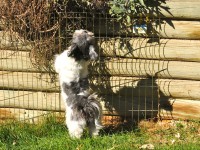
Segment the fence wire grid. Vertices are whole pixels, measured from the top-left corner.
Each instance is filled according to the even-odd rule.
[[[146,22],[137,22],[127,29],[119,25],[115,19],[106,14],[91,14],[77,12],[79,13],[67,13],[56,16],[49,16],[50,22],[55,22],[55,20],[60,20],[56,22],[58,26],[53,26],[58,29],[49,32],[37,34],[32,33],[31,36],[26,31],[22,34],[15,31],[5,30],[3,27],[9,24],[1,21],[0,42],[0,121],[11,120],[16,120],[36,122],[48,114],[55,114],[59,117],[65,109],[64,105],[61,99],[58,79],[53,68],[53,56],[65,50],[69,45],[73,32],[77,29],[86,29],[95,33],[96,43],[96,47],[99,57],[97,61],[91,63],[90,68],[90,86],[91,90],[97,93],[101,99],[103,107],[104,120],[108,119],[113,121],[116,118],[122,118],[125,120],[138,121],[142,119],[154,118],[158,118],[160,92],[157,83],[158,78],[157,74],[160,70],[159,64],[160,58],[156,60],[151,57],[155,52],[154,47],[159,45],[159,29],[152,31],[151,28],[160,28],[155,24],[159,22],[159,19],[152,18]],[[141,34],[133,33],[133,28],[143,25],[147,25],[147,31]],[[60,17],[60,19],[54,19],[56,17]],[[148,32],[151,32],[150,37]]]

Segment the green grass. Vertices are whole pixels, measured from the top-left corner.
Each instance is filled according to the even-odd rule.
[[[128,150],[139,149],[142,145],[147,144],[152,144],[155,149],[169,150],[173,149],[177,150],[181,149],[186,150],[196,150],[200,149],[200,127],[199,122],[193,123],[186,127],[180,123],[178,123],[173,127],[164,128],[160,128],[156,126],[146,127],[145,126],[133,127],[130,131],[119,129],[121,130],[116,130],[106,129],[101,131],[100,136],[94,138],[90,138],[86,132],[82,139],[71,139],[64,124],[56,121],[53,119],[48,119],[45,123],[39,125],[35,125],[22,123],[10,123],[4,124],[0,126],[0,149],[3,150],[62,150],[67,149],[72,150],[76,149],[77,150]]]

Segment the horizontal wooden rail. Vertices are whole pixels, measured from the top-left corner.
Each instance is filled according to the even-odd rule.
[[[19,90],[40,91],[51,92],[51,91],[55,92],[59,92],[59,83],[57,82],[52,82],[50,77],[48,74],[34,73],[18,72],[0,71],[0,77],[1,75],[0,82],[0,88],[2,89]]]
[[[153,76],[162,78],[179,79],[200,80],[200,70],[196,69],[200,67],[200,63],[198,62],[190,62],[174,61],[148,60],[136,59],[116,58],[112,58],[110,59],[105,59],[99,62],[94,63],[92,67],[93,73],[104,75],[109,75],[116,76],[114,75],[123,76]]]
[[[141,36],[142,37],[149,37],[154,38],[158,37],[170,39],[191,39],[195,40],[200,39],[200,32],[199,34],[200,28],[200,22],[198,21],[188,21],[172,20],[168,19],[166,20],[160,20],[160,23],[156,25],[153,22],[147,26],[147,35]],[[132,30],[132,26],[129,28],[122,28],[119,23],[115,22],[109,22],[105,23],[105,22],[102,18],[102,20],[98,21],[100,20],[95,21],[95,25],[94,34],[95,32],[97,36],[100,35],[110,37],[122,36],[127,37],[133,37],[138,35],[134,35]]]
[[[171,104],[171,108],[163,107],[161,107],[160,114],[159,114],[162,119],[199,119],[200,117],[200,100],[196,101],[192,100],[174,99],[169,99],[168,103],[169,102]]]
[[[64,105],[60,98],[59,93],[52,93],[40,92],[22,91],[4,90],[0,90],[0,107],[11,108],[20,108],[27,109],[51,111],[61,111],[65,110]]]
[[[170,60],[185,61],[195,61],[200,62],[200,40],[184,40],[164,39],[160,39],[138,38],[111,38],[107,39],[101,39],[97,41],[98,43],[98,47],[101,54],[101,55],[105,56],[116,57],[116,56],[121,57],[138,58],[147,59]]]
[[[155,117],[159,116],[163,119],[180,119],[178,118],[187,119],[199,119],[200,115],[200,100],[181,99],[165,98],[161,98],[158,101],[158,98],[138,97],[123,96],[120,99],[118,95],[107,95],[103,98],[101,102],[103,109],[103,114],[108,115],[117,115],[131,117],[136,117],[139,115],[140,119],[147,117]],[[40,101],[34,100],[33,96],[43,98],[45,98],[39,94],[39,95],[32,94],[32,98],[24,100],[21,95],[21,97],[15,97],[15,102],[14,99],[10,99],[10,103],[9,104],[8,99],[3,101],[3,103],[1,99],[0,108],[0,119],[6,118],[9,119],[18,119],[22,120],[27,119],[33,119],[38,117],[42,115],[46,115],[52,112],[57,111],[61,112],[65,111],[63,100],[59,101],[59,95],[55,94],[54,98],[50,100],[46,99],[46,98]],[[15,95],[22,94],[15,92]],[[51,107],[53,103],[54,107]],[[51,111],[45,111],[49,109]],[[43,105],[42,103],[46,103]],[[54,105],[57,103],[58,105]],[[26,98],[26,96],[23,97]],[[22,92],[24,91],[19,91]],[[45,107],[46,104],[46,109]]]
[[[98,78],[91,80],[90,86],[92,90],[96,91],[97,93],[105,95],[109,94],[113,94],[120,97],[124,97],[125,95],[131,97],[155,97],[155,98],[159,96],[165,98],[174,98],[191,99],[195,100],[196,99],[200,99],[200,81],[185,80],[165,79],[148,78],[126,77],[106,77]]]
[[[131,77],[109,77],[103,76],[99,77],[97,76],[93,76],[90,80],[90,88],[100,94],[106,95],[107,94],[114,94],[134,96],[150,97],[155,96],[159,94],[164,97],[168,97],[188,99],[200,99],[200,81],[190,80],[186,80],[164,79],[151,78]],[[0,72],[1,76],[0,81],[0,88],[10,90],[22,90],[35,92],[39,91],[48,92],[56,92],[56,93],[60,92],[59,87],[59,81],[52,82],[48,74],[31,73],[19,72]]]
[[[150,9],[153,12],[154,16],[168,18],[188,19],[200,19],[200,11],[198,6],[200,5],[200,1],[198,0],[189,0],[191,1],[185,0],[166,0],[165,3],[159,2],[156,1],[157,5],[155,4],[151,1],[147,2],[147,6],[149,2],[149,5],[153,6],[154,10]]]

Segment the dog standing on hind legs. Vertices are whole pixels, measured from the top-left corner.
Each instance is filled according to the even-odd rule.
[[[56,56],[55,63],[55,69],[59,76],[60,83],[61,89],[61,94],[66,106],[66,123],[71,137],[80,138],[82,135],[84,128],[88,127],[90,135],[94,136],[98,135],[99,130],[102,128],[101,123],[101,105],[97,99],[97,95],[93,94],[90,94],[88,90],[89,86],[88,77],[88,66],[90,60],[95,60],[98,56],[94,48],[94,34],[86,30],[80,29],[82,30],[76,30],[73,35],[72,42],[70,47],[62,53]]]

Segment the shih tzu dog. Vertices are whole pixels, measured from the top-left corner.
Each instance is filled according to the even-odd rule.
[[[80,29],[82,30],[76,30],[73,35],[71,46],[66,50],[62,54],[56,55],[55,64],[55,69],[59,76],[62,97],[65,102],[66,106],[66,123],[71,137],[80,138],[82,135],[84,128],[88,127],[90,135],[93,136],[97,135],[102,126],[101,125],[101,105],[97,99],[97,95],[89,93],[88,70],[89,60],[95,60],[98,56],[95,51],[94,44],[94,34],[86,30]]]

